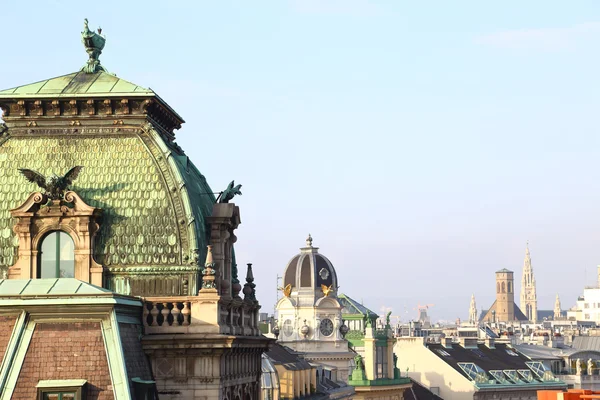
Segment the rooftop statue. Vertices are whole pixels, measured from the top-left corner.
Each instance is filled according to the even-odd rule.
[[[235,186],[234,181],[231,181],[225,191],[221,192],[220,197],[219,195],[218,202],[221,203],[227,203],[234,198],[235,195],[242,195],[241,191],[240,190],[242,186],[243,185],[236,185]]]
[[[80,70],[86,73],[94,73],[102,71],[107,72],[101,65],[100,62],[99,57],[105,45],[105,37],[101,35],[102,29],[98,28],[98,33],[89,30],[87,17],[84,21],[84,30],[82,33],[82,41],[89,56],[87,63]]]
[[[323,284],[321,286],[324,296],[327,297],[332,293],[333,293],[333,285],[328,286]]]
[[[284,287],[280,287],[279,290],[281,290],[286,298],[291,296],[292,286],[291,284],[288,284]]]
[[[58,200],[63,198],[64,194],[68,187],[77,177],[83,168],[82,166],[75,166],[68,171],[64,176],[60,177],[54,174],[47,179],[44,175],[36,171],[28,169],[19,169],[22,175],[29,181],[37,184],[41,188],[45,190],[44,194],[53,200]]]

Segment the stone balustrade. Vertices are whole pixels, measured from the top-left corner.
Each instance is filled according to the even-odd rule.
[[[149,335],[184,333],[212,333],[239,336],[260,336],[260,331],[258,327],[258,314],[259,306],[254,302],[243,301],[239,299],[206,299],[199,296],[165,296],[163,297],[144,297],[143,319],[144,327],[144,334]]]
[[[187,297],[154,297],[150,298],[145,298],[144,307],[144,316],[143,314],[144,325],[148,327],[182,327],[189,326],[191,321],[191,300]]]

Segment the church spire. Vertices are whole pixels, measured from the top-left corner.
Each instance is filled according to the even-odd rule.
[[[556,294],[556,297],[554,309],[554,320],[560,319],[562,315],[561,305],[560,301],[559,294]]]
[[[476,304],[474,294],[472,294],[470,305],[469,314],[469,324],[472,325],[477,325],[478,321]]]
[[[520,304],[521,311],[526,315],[529,321],[537,322],[537,304],[536,283],[533,271],[529,246],[527,241],[523,267],[521,287]]]

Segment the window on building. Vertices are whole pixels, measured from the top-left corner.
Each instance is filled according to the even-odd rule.
[[[38,382],[37,386],[38,392],[37,400],[82,400],[84,397],[84,389],[86,384],[86,380],[43,380]]]
[[[47,235],[42,241],[40,248],[40,259],[38,276],[41,278],[74,278],[75,274],[74,267],[75,263],[74,250],[74,243],[72,239],[67,233],[60,231],[55,231]]]
[[[526,364],[533,373],[541,380],[546,382],[547,381],[554,381],[555,379],[554,374],[540,362],[526,362]]]
[[[469,378],[477,383],[487,383],[488,379],[486,372],[482,368],[477,365],[473,363],[463,362],[459,362],[458,365],[465,373]]]
[[[513,282],[508,282],[508,293],[512,293],[513,292],[512,283]]]
[[[42,393],[42,400],[75,400],[76,398],[76,392],[46,392]]]
[[[387,359],[387,355],[386,351],[387,347],[383,347],[377,346],[376,349],[376,364],[377,368],[376,373],[376,378],[378,379],[387,378],[387,370],[388,366]]]
[[[585,303],[584,306],[584,308],[587,308],[585,309],[589,308],[589,303]]]

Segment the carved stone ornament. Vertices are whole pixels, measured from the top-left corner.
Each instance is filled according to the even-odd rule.
[[[32,279],[39,278],[39,256],[42,239],[48,234],[54,231],[63,231],[71,237],[74,243],[75,255],[75,278],[102,287],[103,279],[103,267],[95,262],[93,256],[94,238],[99,229],[102,210],[88,205],[81,198],[78,194],[72,191],[67,191],[62,199],[50,200],[48,196],[39,192],[32,193],[21,206],[10,211],[16,222],[13,228],[19,239],[18,258],[15,264],[9,268],[9,279]]]

